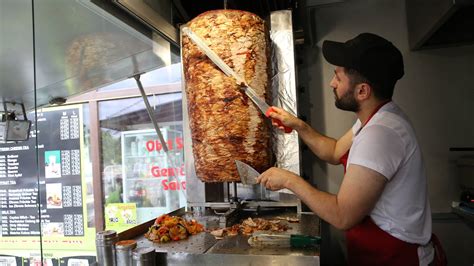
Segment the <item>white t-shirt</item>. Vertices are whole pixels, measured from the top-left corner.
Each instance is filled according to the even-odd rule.
[[[386,177],[387,182],[381,195],[370,215],[376,225],[393,236],[406,242],[424,245],[430,240],[432,227],[431,214],[427,190],[427,180],[424,167],[421,150],[419,146],[412,126],[403,112],[395,103],[389,102],[382,107],[361,130],[361,121],[359,119],[352,128],[354,136],[348,159],[347,168],[354,164],[370,168]]]

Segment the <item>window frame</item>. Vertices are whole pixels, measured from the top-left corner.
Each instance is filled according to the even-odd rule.
[[[134,88],[130,88],[113,91],[104,91],[100,92],[96,90],[75,96],[69,98],[64,105],[81,104],[89,103],[90,139],[90,153],[92,164],[92,180],[94,200],[94,219],[96,231],[101,231],[105,229],[104,203],[104,199],[102,179],[102,172],[103,168],[101,160],[101,148],[99,110],[99,102],[110,100],[117,100],[136,97],[141,97],[138,87]],[[152,86],[145,87],[144,89],[147,96],[159,95],[173,93],[182,92],[182,83],[180,82],[175,83]]]

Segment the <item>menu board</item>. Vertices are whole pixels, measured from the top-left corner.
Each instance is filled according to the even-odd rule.
[[[87,242],[86,237],[93,239],[94,232],[86,234],[85,221],[86,209],[84,205],[85,187],[81,174],[82,110],[80,106],[52,108],[38,110],[36,123],[32,123],[29,140],[21,142],[8,142],[0,144],[0,227],[0,255],[5,254],[4,249],[39,249],[39,236],[42,235],[42,245],[44,249],[75,249]],[[35,121],[33,112],[28,119]]]
[[[37,137],[33,134],[27,142],[9,142],[0,146],[0,199],[2,218],[2,236],[39,236],[41,232],[45,235],[84,236],[84,222],[82,203],[82,187],[80,173],[79,109],[73,109],[38,113],[37,127],[38,131]],[[38,203],[41,214],[42,232],[39,231]],[[36,142],[38,142],[38,152],[35,151]],[[57,125],[58,120],[60,124],[59,131]],[[39,173],[39,187],[37,184]]]

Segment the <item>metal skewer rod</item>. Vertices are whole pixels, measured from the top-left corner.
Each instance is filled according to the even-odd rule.
[[[228,202],[231,202],[230,187],[230,183],[228,182],[224,183],[226,184],[225,187],[226,187],[227,197]]]
[[[151,107],[146,94],[143,88],[142,84],[140,80],[140,74],[138,74],[133,76],[135,79],[139,89],[144,102],[147,110],[147,112],[151,120],[155,130],[159,138],[165,153],[168,153],[168,148],[160,129],[158,124],[153,114],[153,111]]]
[[[234,197],[237,202],[237,182],[233,182]]]

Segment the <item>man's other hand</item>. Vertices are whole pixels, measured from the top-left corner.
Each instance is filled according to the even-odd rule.
[[[298,178],[300,177],[289,171],[280,168],[272,167],[261,174],[257,179],[257,183],[260,183],[268,189],[274,191],[286,188],[288,188],[288,184]]]

